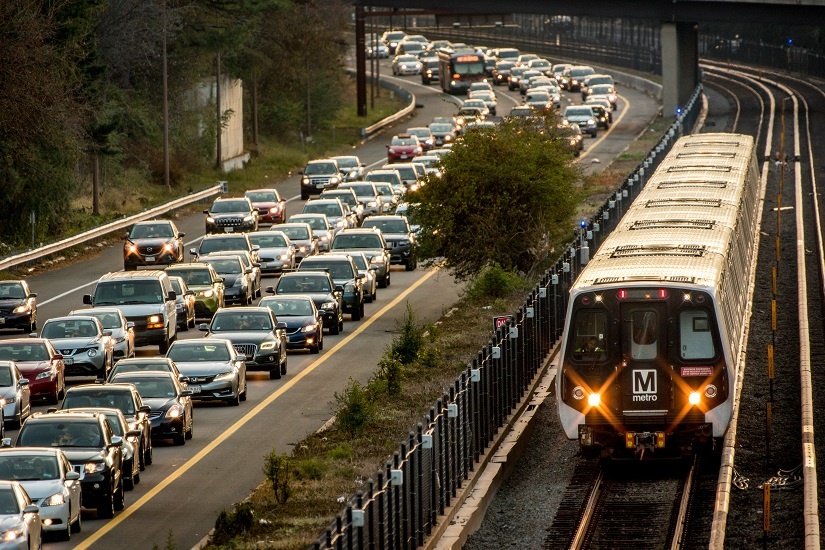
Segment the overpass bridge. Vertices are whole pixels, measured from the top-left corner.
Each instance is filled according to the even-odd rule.
[[[657,21],[661,24],[662,86],[663,113],[674,113],[686,103],[700,79],[698,60],[698,27],[703,22],[764,23],[825,26],[825,0],[638,0],[507,0],[452,0],[449,4],[449,11],[456,14],[479,13],[514,13],[573,16],[614,17]],[[441,0],[371,0],[368,5],[379,8],[445,11],[445,3]],[[356,47],[359,74],[365,71],[364,49],[364,2],[356,2]],[[362,104],[366,113],[366,89],[359,77],[359,109]]]

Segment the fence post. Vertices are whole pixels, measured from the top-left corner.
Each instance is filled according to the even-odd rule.
[[[427,522],[424,515],[424,505],[423,500],[425,483],[423,469],[424,456],[423,439],[423,425],[419,422],[417,426],[416,440],[417,444],[416,449],[418,456],[416,463],[417,471],[416,470],[417,482],[417,514],[418,522],[416,534],[416,542],[417,546],[422,546],[425,534],[425,527]]]

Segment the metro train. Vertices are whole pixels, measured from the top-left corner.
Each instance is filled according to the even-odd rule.
[[[716,133],[685,136],[676,142],[620,222],[584,268],[571,288],[556,385],[560,420],[568,438],[579,440],[581,448],[599,451],[605,456],[642,458],[686,453],[700,445],[713,446],[724,434],[731,420],[735,381],[746,339],[759,235],[760,177],[752,136]]]

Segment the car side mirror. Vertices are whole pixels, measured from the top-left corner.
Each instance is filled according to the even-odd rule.
[[[39,513],[40,510],[38,506],[31,504],[29,505],[28,505],[23,509],[23,513],[26,514]]]
[[[273,286],[268,286],[265,288],[265,292],[272,294],[276,293],[275,292],[275,290]]]
[[[166,300],[169,301],[175,301],[177,297],[176,292],[174,291],[169,291]]]
[[[187,290],[184,294],[186,296],[194,296],[195,294],[195,292],[191,290]]]
[[[0,447],[10,447],[12,446],[12,442],[11,438],[3,438],[0,442]]]
[[[56,354],[51,357],[51,360],[55,361],[56,360],[61,360],[63,359],[63,355],[61,354]]]
[[[35,293],[31,293],[26,297],[29,298],[36,298],[37,296],[37,294]]]
[[[261,263],[257,262],[253,262],[253,267],[261,268],[259,267],[261,267]]]
[[[185,390],[180,393],[180,397],[191,397],[193,394],[194,393],[190,390]]]
[[[66,472],[64,479],[66,481],[72,481],[79,480],[80,478],[80,474],[73,470],[71,470]]]
[[[344,291],[344,287],[341,285],[336,285],[334,288],[336,292],[342,292]]]
[[[190,252],[191,255],[196,256],[197,256],[197,249],[195,248],[190,248],[189,252]]]
[[[129,430],[125,433],[126,437],[139,437],[141,432],[139,431],[141,430],[133,429],[134,430]]]
[[[21,378],[18,382],[19,385],[24,386],[29,385],[30,381],[26,378]]]
[[[209,210],[203,210],[203,213],[207,215],[209,214]]]
[[[134,329],[135,325],[135,323],[131,321],[127,321],[126,326],[127,330],[132,329]]]
[[[181,238],[185,237],[186,234],[183,232],[179,232],[177,236],[179,237],[177,238]]]
[[[258,245],[252,245],[252,249],[253,251],[257,251],[260,250],[260,246]]]
[[[236,356],[236,360],[239,361],[244,362],[247,360],[247,356],[243,354],[240,354]]]
[[[287,328],[287,324],[284,322],[278,322],[276,326],[277,329],[285,329]]]
[[[246,268],[245,271],[246,274],[251,274],[253,270],[250,268]]]
[[[111,443],[107,446],[110,447],[121,447],[123,441],[122,437],[118,436],[112,436]]]
[[[124,233],[121,237],[122,240],[127,240],[129,239],[129,235],[128,233]]]
[[[357,277],[358,279],[362,279],[362,280],[366,278],[366,274],[360,273]]]
[[[104,336],[108,336],[111,337],[112,335],[112,331],[113,330],[107,329],[102,332],[102,333]]]
[[[208,326],[206,323],[202,323],[198,325],[198,329],[201,331],[206,332],[209,330]]]
[[[151,412],[151,407],[148,405],[143,405],[137,410],[140,412],[147,413]]]
[[[83,303],[88,305],[92,305],[93,304],[92,297],[90,294],[87,294],[83,295]]]

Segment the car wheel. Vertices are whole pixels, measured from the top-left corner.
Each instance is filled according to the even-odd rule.
[[[107,519],[114,517],[114,494],[110,493],[103,501],[98,504],[97,510],[97,514],[99,518]]]
[[[58,389],[56,383],[55,389],[53,394],[48,395],[46,399],[47,403],[47,404],[54,405],[58,403],[60,395],[60,391]]]
[[[329,333],[333,335],[336,335],[340,333],[342,323],[339,321],[335,321],[330,325],[329,329]]]
[[[194,315],[193,314],[191,321],[188,321],[187,324],[189,328],[195,328],[196,324],[196,320]]]
[[[142,443],[139,448],[138,457],[139,470],[141,471],[145,470],[146,463],[145,462],[145,453],[144,446]]]
[[[113,497],[114,502],[113,503],[114,510],[118,511],[123,510],[124,506],[124,482],[122,478],[121,479],[118,490],[115,493]]]
[[[275,368],[271,369],[270,369],[269,373],[270,379],[280,379],[281,375],[280,366],[276,366]]]
[[[353,321],[357,321],[361,319],[361,306],[357,304],[353,307],[353,311],[351,313],[351,320]]]
[[[240,404],[240,388],[239,386],[237,393],[231,397],[228,401],[229,406],[239,406]]]
[[[74,531],[73,526],[70,522],[72,511],[70,507],[69,511],[67,524],[65,529],[57,532],[56,534],[57,540],[64,541],[69,541],[71,538],[71,533]],[[45,531],[40,534],[45,535]]]
[[[182,332],[186,332],[189,330],[189,326],[188,322],[186,322],[183,324],[178,326],[178,330]]]
[[[376,301],[377,299],[377,287],[378,286],[374,287],[373,292],[371,298],[372,301]]]
[[[309,194],[301,192],[301,200],[308,200],[309,198]]]
[[[185,433],[185,438],[191,440],[193,437],[193,430],[194,424],[192,419],[190,419],[189,428]]]
[[[144,461],[145,465],[151,465],[153,461],[153,448],[150,441],[149,447],[144,452]]]
[[[134,488],[135,482],[134,484],[134,479],[133,477],[131,478],[125,478],[123,482],[124,490],[129,491],[133,490]]]
[[[344,328],[344,325],[343,316],[342,316],[339,321],[338,326],[338,333],[343,332]]]
[[[177,434],[173,436],[173,443],[178,446],[186,445],[185,444],[186,442],[185,433],[181,433],[182,434]],[[185,432],[185,428],[184,431]]]
[[[365,307],[364,302],[361,302],[360,306],[359,307],[359,313],[361,318],[363,318],[365,315]]]
[[[314,345],[310,346],[309,349],[311,354],[316,354],[320,353],[321,348],[321,344],[320,341]]]
[[[77,533],[81,532],[82,528],[82,524],[81,513],[82,512],[78,511],[77,516],[77,518],[74,523],[71,524],[71,529],[72,533]],[[70,509],[69,520],[71,519],[71,511]]]
[[[385,287],[389,287],[391,283],[391,276],[390,271],[388,266],[387,271],[387,273],[385,279]]]
[[[141,479],[141,475],[138,471],[137,473],[133,474],[133,480],[135,485],[139,484]]]
[[[167,353],[170,346],[170,342],[167,335],[166,339],[161,343],[158,346],[159,352],[161,355],[165,355]]]

